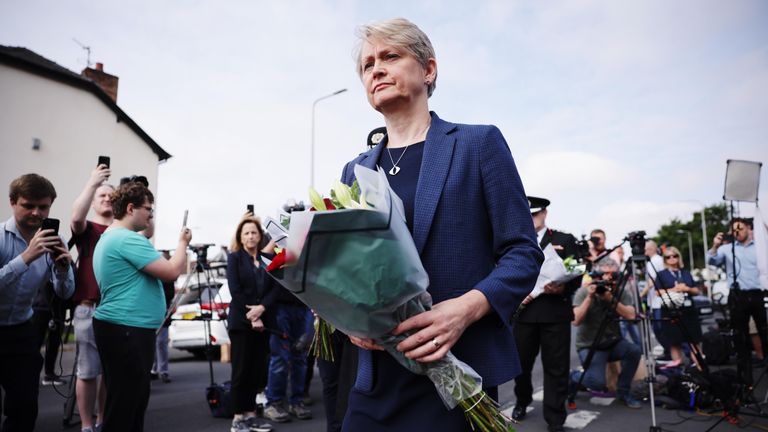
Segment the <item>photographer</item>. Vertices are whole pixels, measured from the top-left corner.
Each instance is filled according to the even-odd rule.
[[[74,290],[74,278],[71,266],[71,258],[62,239],[50,229],[41,229],[56,196],[55,188],[47,179],[36,174],[27,174],[11,181],[9,195],[13,216],[0,226],[0,387],[4,394],[2,431],[33,431],[38,413],[38,380],[43,360],[39,352],[38,339],[32,319],[33,313],[32,305],[37,294],[50,281],[56,294],[62,298],[69,298]]]
[[[764,292],[761,288],[757,263],[756,247],[753,240],[752,219],[735,218],[730,222],[732,244],[724,245],[725,234],[721,232],[717,233],[713,240],[713,246],[707,253],[709,265],[725,266],[728,279],[732,284],[728,299],[732,326],[736,332],[735,339],[738,361],[738,372],[746,384],[752,384],[751,345],[749,341],[749,323],[750,317],[754,320],[763,347],[768,347]]]
[[[605,390],[606,382],[605,370],[608,361],[621,361],[621,372],[618,378],[617,389],[617,398],[631,408],[641,408],[641,402],[630,395],[630,386],[641,356],[641,348],[621,337],[619,322],[612,317],[614,313],[623,319],[634,320],[636,315],[629,291],[623,290],[618,299],[613,297],[618,294],[618,264],[610,258],[600,260],[597,272],[591,274],[592,280],[585,283],[574,295],[573,304],[574,319],[572,324],[577,327],[575,344],[580,360],[584,362],[591,348],[595,350],[591,363],[584,373],[583,385],[591,389],[601,391]],[[610,320],[600,340],[596,340],[600,326],[604,319]],[[581,372],[576,372],[570,377],[575,383],[579,380]]]

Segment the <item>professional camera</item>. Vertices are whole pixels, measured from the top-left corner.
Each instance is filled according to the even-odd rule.
[[[610,272],[608,273],[597,270],[594,270],[589,273],[590,278],[592,279],[591,284],[596,286],[595,293],[601,295],[610,290],[615,286],[620,276],[620,272]],[[607,279],[605,277],[606,274],[610,274],[611,278]]]
[[[645,256],[645,245],[646,241],[645,236],[646,235],[645,231],[635,231],[629,233],[626,238],[630,243],[631,250],[633,256]]]

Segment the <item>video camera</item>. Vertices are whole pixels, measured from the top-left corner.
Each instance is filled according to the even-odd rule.
[[[625,240],[629,241],[633,257],[634,256],[645,256],[645,246],[646,240],[645,235],[646,235],[645,231],[635,231],[628,234]]]

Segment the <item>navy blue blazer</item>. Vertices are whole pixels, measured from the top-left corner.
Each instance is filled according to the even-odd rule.
[[[243,330],[252,328],[250,322],[246,317],[246,305],[255,305],[260,304],[266,307],[262,319],[266,327],[275,328],[273,307],[279,287],[266,272],[263,266],[256,268],[253,263],[253,259],[244,249],[228,255],[227,266],[227,279],[232,299],[230,303],[228,318],[228,329],[233,330]]]
[[[430,280],[429,291],[435,303],[460,296],[472,289],[477,289],[485,295],[494,311],[469,327],[451,350],[457,357],[471,366],[483,377],[484,387],[496,386],[510,380],[520,373],[520,366],[512,330],[512,317],[519,304],[534,287],[543,258],[535,233],[526,196],[509,148],[500,131],[494,126],[454,124],[442,120],[432,111],[432,121],[426,139],[415,199],[413,238]],[[386,145],[386,138],[375,148],[360,155],[345,166],[342,173],[342,181],[350,185],[354,180],[354,166],[358,164],[373,169]]]

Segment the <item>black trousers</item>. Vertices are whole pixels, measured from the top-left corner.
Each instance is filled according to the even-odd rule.
[[[43,360],[40,354],[34,325],[31,320],[23,324],[10,326],[0,326],[0,382],[4,395],[4,400],[2,404],[3,411],[0,419],[2,432],[30,432],[34,430],[38,409],[39,375]]]
[[[751,385],[753,381],[751,358],[751,342],[749,334],[749,321],[750,317],[754,319],[764,351],[768,350],[768,326],[766,320],[766,311],[764,303],[765,292],[761,290],[730,290],[728,304],[730,311],[732,325],[735,331],[735,337],[734,341],[737,354],[737,370],[744,383]]]
[[[231,343],[231,387],[234,412],[238,414],[246,412],[255,411],[255,396],[266,387],[268,370],[269,350],[269,337],[267,333],[250,330],[233,329],[229,331],[229,335]]]
[[[531,323],[517,322],[514,328],[514,332],[522,370],[521,374],[515,379],[516,405],[527,406],[532,402],[533,388],[531,377],[533,366],[540,349],[544,375],[544,384],[543,415],[548,425],[563,425],[567,416],[565,403],[567,398],[569,378],[571,326],[570,322],[544,323]]]
[[[93,318],[94,334],[100,357],[107,393],[103,427],[104,432],[143,432],[145,410],[148,404],[150,392],[150,372],[154,358],[155,338],[155,330],[115,324]]]

